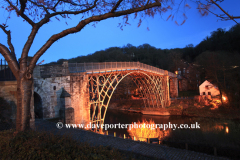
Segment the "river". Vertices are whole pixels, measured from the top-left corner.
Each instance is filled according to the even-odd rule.
[[[231,146],[239,146],[240,138],[240,125],[239,121],[228,120],[208,118],[189,117],[175,116],[162,116],[144,115],[137,113],[132,113],[124,111],[116,110],[112,109],[108,109],[105,119],[105,124],[131,124],[134,122],[145,120],[149,121],[151,119],[157,124],[177,124],[178,126],[181,124],[188,124],[188,126],[192,126],[189,124],[199,124],[200,129],[169,129],[167,134],[163,138],[171,141],[188,142],[201,143],[205,143],[218,146],[220,145]],[[131,137],[126,129],[108,129],[109,135],[113,135],[114,132],[116,132],[117,137],[123,137],[124,133],[127,137]]]

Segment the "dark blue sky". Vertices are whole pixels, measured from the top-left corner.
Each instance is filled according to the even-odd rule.
[[[187,20],[184,25],[178,26],[171,20],[166,21],[167,17],[171,14],[170,12],[164,13],[161,18],[159,15],[152,18],[148,18],[144,19],[142,25],[138,28],[138,21],[133,19],[134,15],[129,17],[129,21],[130,25],[123,27],[123,31],[118,27],[118,23],[122,22],[122,18],[114,18],[106,20],[100,22],[94,27],[90,24],[86,26],[83,30],[76,34],[69,35],[61,39],[53,44],[40,59],[39,61],[45,60],[45,63],[56,61],[61,58],[68,59],[79,56],[91,54],[96,51],[103,50],[110,47],[121,47],[129,43],[135,46],[138,46],[147,43],[154,47],[163,49],[182,48],[189,44],[196,45],[218,28],[222,28],[227,30],[237,23],[230,21],[222,21],[210,13],[208,16],[202,17],[198,12],[196,3],[190,4],[191,9],[186,9]],[[38,33],[30,51],[30,56],[33,56],[36,51],[43,45],[52,34],[57,33],[69,27],[76,25],[79,22],[77,17],[71,20],[66,20],[68,25],[65,24],[65,20],[61,21],[54,21],[44,26]],[[25,43],[30,32],[30,25],[13,15],[7,24],[12,31],[12,41],[16,52],[17,58],[20,58],[21,51]],[[220,4],[231,15],[240,16],[240,0],[227,0]],[[6,44],[6,35],[0,30],[0,43]],[[0,11],[1,16],[1,23],[5,22],[2,20],[8,16],[8,12],[4,11]],[[183,18],[182,14],[178,12],[178,18],[174,19],[181,23]],[[221,13],[217,8],[212,10],[219,13]],[[146,28],[149,27],[149,32]],[[0,60],[2,57],[0,54]]]

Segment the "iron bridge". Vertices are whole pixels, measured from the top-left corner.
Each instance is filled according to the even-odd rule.
[[[156,108],[163,108],[168,105],[169,99],[169,79],[177,77],[175,74],[161,69],[138,62],[103,62],[101,63],[69,63],[68,66],[70,73],[84,72],[88,74],[89,101],[90,115],[90,120],[92,124],[104,124],[104,121],[107,109],[112,96],[118,85],[124,78],[128,76],[136,85],[140,91],[145,107]]]

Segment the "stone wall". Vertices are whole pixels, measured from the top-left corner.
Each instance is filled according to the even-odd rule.
[[[47,78],[42,78],[34,79],[34,92],[38,94],[41,98],[42,100],[43,118],[52,118],[59,117],[59,111],[61,107],[61,96],[62,92],[66,92],[70,94],[70,76],[65,76],[61,77]],[[69,106],[72,104],[68,104]],[[67,102],[70,103],[72,102]]]
[[[185,79],[179,79],[179,91],[187,91],[188,89],[188,80],[184,78]]]
[[[11,108],[8,109],[11,111],[11,118],[10,118],[15,125],[16,114],[17,108],[17,93],[16,95],[17,87],[17,81],[3,81],[1,82],[0,83],[0,97],[2,97],[6,102],[7,100],[7,102]],[[3,112],[5,111],[0,111]]]
[[[2,97],[8,103],[11,108],[12,109],[8,109],[11,110],[11,116],[10,118],[14,124],[14,126],[16,121],[17,105],[17,81],[1,81],[0,84],[0,97]],[[32,99],[30,106],[30,111],[31,115],[30,124],[31,128],[34,128],[35,124],[34,109],[34,99],[32,94]]]
[[[88,75],[85,73],[80,73],[67,76],[51,78],[42,78],[34,79],[34,91],[42,98],[43,118],[57,118],[63,119],[65,123],[88,124],[90,121],[90,110],[88,102],[89,102],[89,95],[87,85],[88,87]]]
[[[61,65],[39,65],[35,66],[33,73],[34,78],[46,78],[55,77],[68,76],[70,74],[69,71],[68,66],[68,62],[66,61]]]
[[[178,97],[178,79],[176,78],[170,78],[169,82],[170,84],[170,97],[173,98]]]

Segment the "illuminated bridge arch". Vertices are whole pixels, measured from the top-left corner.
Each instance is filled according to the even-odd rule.
[[[46,66],[36,66],[34,72],[34,91],[40,95],[42,99],[43,118],[52,118],[60,116],[60,108],[65,110],[64,114],[66,122],[80,124],[98,123],[102,124],[104,121],[107,109],[110,101],[118,85],[125,77],[129,77],[135,83],[139,90],[145,107],[156,108],[163,108],[168,105],[170,101],[170,97],[178,97],[178,80],[176,74],[167,71],[159,68],[138,62],[101,62],[79,63],[69,63],[65,60],[62,65]],[[61,95],[63,87],[67,94]]]
[[[139,89],[143,98],[144,103],[145,107],[158,108],[163,108],[165,107],[169,97],[168,89],[167,76],[156,74],[149,74],[149,72],[138,70],[126,70],[124,71],[120,71],[100,73],[91,74],[87,77],[89,77],[89,98],[90,116],[90,120],[92,123],[103,124],[108,106],[112,96],[118,85],[126,76],[130,77]]]
[[[97,62],[93,63],[65,63],[64,66],[66,69],[66,73],[70,72],[71,80],[71,103],[74,109],[75,121],[77,123],[82,123],[87,124],[90,122],[92,123],[103,124],[109,103],[113,94],[116,89],[118,85],[124,78],[128,76],[136,85],[140,91],[143,98],[144,103],[145,107],[158,108],[163,108],[169,104],[169,78],[173,77],[177,79],[175,74],[149,65],[138,62]],[[76,77],[75,79],[72,77]]]

